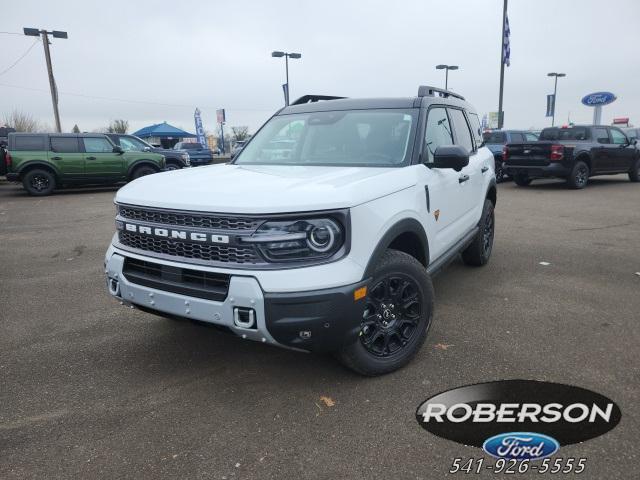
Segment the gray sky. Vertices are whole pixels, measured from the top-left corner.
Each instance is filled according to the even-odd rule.
[[[466,96],[481,114],[497,110],[499,77],[502,0],[369,0],[171,1],[20,0],[3,2],[0,31],[19,32],[26,26],[69,31],[69,40],[53,40],[52,59],[59,92],[63,130],[69,131],[76,122],[83,131],[103,127],[116,118],[128,119],[133,130],[164,120],[193,132],[193,109],[200,107],[206,130],[215,130],[215,108],[226,107],[228,125],[249,125],[253,132],[283,103],[284,60],[269,57],[272,50],[300,51],[304,57],[290,62],[291,98],[307,93],[353,96],[415,96],[419,84],[444,85],[444,72],[433,69],[437,63],[460,64],[460,71],[450,72],[450,88]],[[609,124],[614,116],[630,116],[635,125],[640,125],[640,2],[636,0],[511,0],[508,11],[511,29],[511,66],[505,70],[505,126],[512,128],[545,127],[551,120],[544,117],[546,94],[552,93],[553,81],[545,75],[551,71],[567,72],[567,77],[559,81],[557,116],[564,123],[570,113],[573,122],[591,122],[592,109],[579,104],[586,93],[603,90],[614,91],[619,100],[604,108],[603,121]],[[54,125],[42,44],[38,43],[21,62],[0,77],[0,116],[14,108],[27,112],[48,125]],[[33,37],[0,34],[0,72],[13,63],[34,41]]]

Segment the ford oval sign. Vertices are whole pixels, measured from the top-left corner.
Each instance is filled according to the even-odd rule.
[[[582,102],[584,105],[594,107],[599,106],[603,106],[611,103],[615,101],[617,97],[613,93],[609,92],[597,92],[586,95],[582,98]]]
[[[511,432],[501,434],[491,437],[485,441],[482,448],[488,454],[496,458],[500,458],[520,460],[539,460],[550,456],[557,452],[560,446],[558,442],[553,438],[546,435],[530,432]]]
[[[532,380],[504,380],[459,387],[436,395],[424,401],[416,410],[416,420],[425,430],[440,437],[466,445],[485,448],[493,452],[506,452],[516,457],[520,455],[538,456],[549,455],[555,442],[562,446],[578,443],[603,435],[615,427],[622,420],[619,406],[604,395],[576,386]]]

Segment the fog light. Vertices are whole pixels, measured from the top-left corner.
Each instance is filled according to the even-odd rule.
[[[119,282],[117,280],[109,278],[107,281],[109,292],[114,296],[119,296],[120,294]]]
[[[240,307],[234,307],[233,312],[234,324],[238,327],[248,329],[256,329],[255,312],[253,309]]]

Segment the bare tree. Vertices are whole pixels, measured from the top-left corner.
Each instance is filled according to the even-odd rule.
[[[107,132],[110,133],[126,134],[128,130],[129,126],[129,121],[121,119],[116,119],[111,122],[107,128]]]
[[[33,132],[38,130],[40,126],[38,121],[33,118],[30,114],[20,111],[16,109],[10,113],[4,115],[4,122],[8,127],[12,127],[18,132]]]
[[[79,133],[81,132],[77,124],[75,124],[72,130],[72,133]]]
[[[237,126],[233,127],[230,128],[232,128],[233,136],[233,140],[237,142],[237,141],[241,141],[246,140],[249,136],[249,130],[247,126]]]

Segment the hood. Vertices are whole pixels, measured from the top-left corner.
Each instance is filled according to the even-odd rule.
[[[254,166],[223,164],[153,174],[131,182],[119,190],[116,195],[116,202],[120,203],[183,210],[203,211],[223,213],[277,213],[311,211],[352,207],[415,185],[416,176],[410,172],[411,168],[330,167],[314,166]]]
[[[153,147],[150,152],[161,154],[166,156],[167,155],[179,155],[187,152],[184,150],[164,149],[166,148]]]

